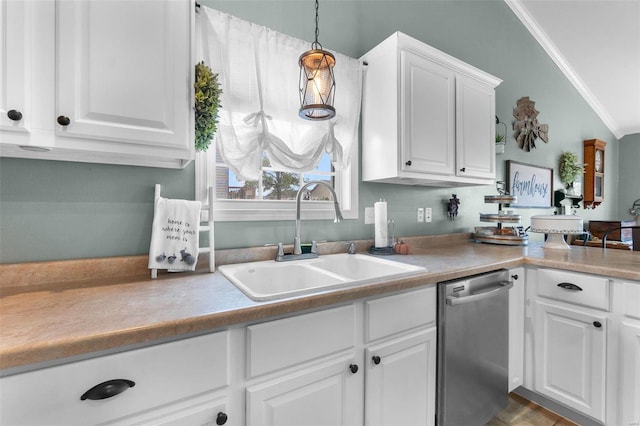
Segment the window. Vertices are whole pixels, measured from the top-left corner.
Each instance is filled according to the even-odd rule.
[[[196,155],[196,198],[207,203],[209,186],[215,187],[215,221],[286,220],[295,219],[295,199],[298,189],[309,180],[322,180],[332,183],[345,218],[357,218],[358,152],[357,146],[362,80],[362,66],[357,60],[337,53],[334,72],[340,85],[335,104],[338,116],[326,122],[309,122],[298,117],[299,102],[297,61],[301,52],[309,49],[309,43],[245,21],[203,6],[197,20],[201,58],[218,76],[222,89],[218,128],[214,142],[206,153]],[[319,186],[310,190],[301,206],[305,219],[333,219],[333,204]]]
[[[295,219],[295,197],[300,186],[305,182],[312,180],[324,180],[332,183],[345,219],[356,219],[358,215],[358,193],[357,144],[354,145],[351,164],[347,168],[335,171],[331,163],[329,154],[325,154],[318,167],[311,172],[299,174],[276,170],[267,164],[263,167],[262,178],[256,181],[240,181],[222,160],[213,143],[208,152],[198,153],[196,157],[196,199],[208,204],[208,187],[214,186],[215,202],[214,200],[215,221],[246,221],[291,220]],[[321,190],[325,187],[320,186],[314,195],[315,188],[311,188],[309,198],[304,197],[301,207],[304,219],[333,219],[334,215],[333,204]],[[274,190],[274,185],[278,185],[278,189]]]

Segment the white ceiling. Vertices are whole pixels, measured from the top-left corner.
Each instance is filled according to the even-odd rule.
[[[504,0],[542,46],[607,126],[618,139],[628,134],[640,133],[640,0]]]

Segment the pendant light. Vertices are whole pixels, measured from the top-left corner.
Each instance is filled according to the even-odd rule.
[[[335,59],[334,55],[327,51],[323,50],[321,45],[318,41],[319,32],[318,23],[318,0],[315,0],[315,7],[316,11],[315,20],[315,40],[311,46],[311,50],[305,52],[299,57],[300,75],[300,84],[299,89],[301,106],[299,110],[299,116],[304,119],[316,121],[325,120],[329,119],[335,116],[336,112],[333,106],[335,93],[335,82],[333,70],[335,63]]]

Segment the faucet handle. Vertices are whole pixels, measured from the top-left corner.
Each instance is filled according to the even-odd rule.
[[[356,247],[355,242],[346,242],[343,244],[348,245],[348,254],[356,254]]]
[[[281,261],[284,257],[284,251],[282,242],[279,242],[277,245],[277,252],[275,260],[277,261]]]

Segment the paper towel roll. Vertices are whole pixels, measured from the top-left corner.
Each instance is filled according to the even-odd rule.
[[[387,203],[384,201],[374,202],[374,213],[375,243],[375,247],[388,247],[388,236],[387,213]]]

